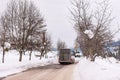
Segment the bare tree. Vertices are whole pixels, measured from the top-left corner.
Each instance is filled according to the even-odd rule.
[[[45,38],[45,45],[44,43],[45,47],[45,54],[50,51],[51,51],[52,46],[52,42],[51,35],[50,36],[47,32]]]
[[[111,16],[111,12],[109,8],[109,2],[106,0],[102,1],[101,3],[97,3],[96,6],[98,6],[96,10],[95,11],[89,7],[91,7],[91,6],[89,1],[87,0],[73,0],[72,4],[73,6],[73,7],[70,11],[73,17],[72,19],[73,19],[75,25],[75,29],[77,33],[78,37],[77,35],[77,41],[79,44],[84,56],[90,57],[90,58],[93,62],[96,56],[100,56],[105,57],[104,50],[105,42],[106,42],[112,39],[112,33],[111,33],[109,28],[110,26],[110,24],[112,20]],[[88,36],[90,35],[90,33],[86,34],[87,31],[91,31],[92,33],[92,37]]]
[[[22,54],[24,54],[27,49],[28,45],[29,45],[29,41],[33,41],[29,39],[33,39],[30,37],[37,38],[33,36],[41,35],[40,34],[42,30],[43,32],[43,28],[47,25],[44,24],[44,20],[39,11],[35,6],[33,3],[34,2],[29,2],[26,0],[12,0],[8,5],[6,12],[5,10],[5,15],[2,16],[8,15],[7,16],[6,21],[7,25],[7,29],[9,29],[9,32],[10,42],[15,45],[17,50],[18,50],[20,55],[19,60],[20,61],[22,61]],[[39,39],[41,39],[40,37]]]
[[[57,42],[57,50],[58,50],[62,49],[67,48],[67,47],[64,41],[61,41],[60,38]]]
[[[79,46],[77,39],[75,41],[74,48],[75,52],[78,52]]]
[[[40,52],[40,57],[39,55],[40,59],[47,54],[47,52],[51,51],[52,43],[51,36],[47,34],[46,30],[44,30],[40,36],[41,38],[41,40],[38,39],[37,41],[37,45],[36,49]]]
[[[6,16],[2,17],[1,18],[1,27],[0,38],[1,46],[3,50],[2,63],[4,63],[5,52],[6,50],[5,43],[7,39],[7,24],[5,18]]]

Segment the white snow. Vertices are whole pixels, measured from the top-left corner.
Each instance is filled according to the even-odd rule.
[[[10,48],[11,44],[7,42],[5,42],[5,48]]]
[[[87,34],[90,39],[94,37],[94,35],[92,31],[90,30],[85,30],[85,32],[83,33]]]
[[[97,57],[95,61],[96,62],[92,62],[84,57],[80,57],[82,58],[76,58],[76,63],[77,63],[73,72],[73,80],[120,80],[120,62],[113,58],[109,58],[103,59],[101,57]],[[58,64],[57,52],[49,52],[45,57],[40,60],[39,61],[39,56],[37,59],[35,55],[39,53],[36,51],[34,51],[32,55],[32,59],[31,61],[27,60],[29,59],[28,52],[26,52],[26,55],[23,55],[23,61],[21,62],[18,61],[19,57],[18,52],[15,50],[10,50],[10,51],[6,53],[5,58],[5,63],[3,64],[1,60],[2,58],[2,52],[0,52],[0,77],[5,77],[5,76],[20,72],[21,72],[30,68],[41,66],[47,65],[50,64]]]
[[[26,52],[26,55],[23,55],[23,59],[22,62],[19,62],[19,56],[17,51],[15,50],[11,50],[8,52],[6,52],[5,59],[5,63],[3,64],[1,60],[2,60],[2,52],[0,52],[0,77],[5,77],[5,76],[20,72],[21,72],[28,69],[33,67],[44,66],[50,64],[58,64],[58,60],[56,55],[58,54],[55,52],[51,52],[47,53],[48,58],[47,56],[47,58],[42,58],[40,61],[39,57],[36,57],[35,54],[39,53],[36,51],[34,51],[32,55],[32,59],[30,62],[29,59],[28,52]]]
[[[73,80],[120,80],[120,62],[113,58],[101,59],[103,58],[97,57],[95,61],[96,62],[91,62],[91,61],[83,57],[81,57],[79,62],[76,66],[74,70]]]

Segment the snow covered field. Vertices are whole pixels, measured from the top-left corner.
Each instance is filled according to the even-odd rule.
[[[27,55],[23,55],[23,59],[22,62],[17,61],[19,60],[19,56],[17,51],[16,50],[12,50],[8,52],[7,52],[5,56],[5,63],[3,64],[1,60],[2,60],[2,54],[1,53],[3,52],[0,52],[0,77],[2,77],[12,74],[20,72],[28,69],[33,67],[42,66],[50,64],[57,64],[58,63],[57,58],[57,52],[50,52],[46,55],[48,55],[48,58],[42,58],[40,61],[39,57],[36,58],[35,54],[39,53],[34,51],[32,55],[32,59],[33,60],[29,61],[29,56]]]
[[[73,80],[120,80],[120,62],[116,60],[113,58],[101,59],[103,58],[97,57],[95,62],[91,62],[85,58],[81,57],[79,62],[76,66],[74,71]]]

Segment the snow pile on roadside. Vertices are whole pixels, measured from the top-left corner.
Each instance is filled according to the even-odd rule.
[[[103,59],[99,57],[97,57],[95,62],[92,62],[88,60],[87,59],[82,57],[79,62],[76,66],[74,71],[73,80],[120,80],[120,75],[119,77],[120,73],[120,61],[119,63],[116,59],[112,58]]]
[[[41,66],[44,66],[50,64],[57,64],[58,62],[56,54],[56,52],[50,52],[46,55],[48,55],[48,58],[42,58],[40,61],[39,57],[37,58],[35,57],[37,56],[33,55],[38,52],[33,52],[34,54],[32,54],[32,59],[33,60],[29,61],[29,56],[27,55],[23,55],[23,59],[22,62],[20,62],[18,61],[19,57],[18,52],[14,50],[7,52],[5,56],[5,63],[3,63],[5,64],[1,63],[3,61],[0,60],[0,73],[0,77],[5,77],[5,76],[20,72],[21,72],[30,68]],[[2,58],[1,56],[3,55],[0,53],[0,59]],[[50,56],[52,57],[49,57]]]

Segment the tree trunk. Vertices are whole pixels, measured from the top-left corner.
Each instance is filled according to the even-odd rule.
[[[32,52],[33,51],[30,51],[29,56],[29,60],[31,60]]]
[[[3,46],[3,52],[2,63],[4,63],[5,51]]]
[[[19,54],[20,54],[19,58],[19,62],[23,61],[22,60],[22,51],[20,51]]]
[[[40,56],[40,61],[42,58],[42,53]]]

